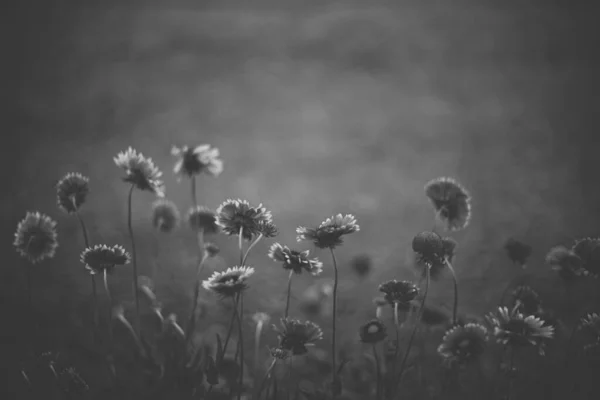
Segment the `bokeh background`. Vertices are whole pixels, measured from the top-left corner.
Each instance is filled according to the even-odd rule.
[[[382,279],[413,279],[409,258],[411,237],[433,225],[433,213],[423,194],[424,183],[443,174],[458,178],[473,195],[473,216],[470,228],[453,236],[460,243],[455,265],[461,282],[461,312],[477,314],[490,309],[515,271],[501,247],[509,236],[529,243],[535,249],[528,269],[539,279],[539,290],[552,294],[559,283],[542,261],[549,246],[598,233],[600,194],[598,178],[598,47],[592,2],[457,0],[334,1],[240,0],[198,1],[13,1],[2,14],[2,136],[3,167],[1,292],[3,368],[11,369],[18,363],[24,307],[24,264],[10,247],[15,226],[28,210],[41,210],[58,220],[61,245],[55,258],[34,268],[35,301],[46,321],[45,335],[59,347],[68,342],[86,312],[89,280],[78,260],[83,243],[76,220],[61,214],[55,205],[54,182],[67,172],[78,171],[90,177],[92,194],[82,211],[94,243],[122,243],[129,249],[125,217],[127,188],[111,158],[131,145],[154,159],[164,172],[168,196],[185,211],[190,205],[189,187],[172,176],[171,145],[210,143],[220,149],[226,166],[221,177],[200,179],[200,202],[214,209],[226,198],[241,198],[268,206],[281,232],[276,241],[293,245],[296,225],[316,224],[334,213],[355,213],[361,228],[338,253],[342,270],[341,299],[345,339],[352,341],[356,326],[373,313],[371,301]],[[167,238],[154,234],[149,219],[152,195],[135,192],[134,218],[142,273],[149,274],[158,256],[157,289],[168,309],[184,312],[191,296],[189,280],[195,261],[194,237],[187,227]],[[249,258],[258,270],[248,296],[248,308],[275,313],[281,310],[286,274],[265,256],[271,240],[264,240]],[[367,253],[374,263],[369,278],[360,281],[349,268],[350,258]],[[432,289],[431,302],[450,309],[452,282],[445,278]],[[219,237],[224,259],[208,269],[222,269],[235,261],[236,240]],[[116,298],[129,301],[130,271],[121,271],[113,281]],[[330,256],[324,252],[318,254],[326,264],[323,279],[331,278]],[[310,277],[297,279],[298,291],[315,281]],[[213,309],[215,319],[225,311]]]

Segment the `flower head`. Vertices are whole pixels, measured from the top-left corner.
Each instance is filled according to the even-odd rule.
[[[206,280],[202,284],[205,289],[213,292],[223,297],[231,297],[243,291],[248,287],[247,280],[254,272],[254,268],[243,266],[236,266],[232,268],[228,268],[225,272],[215,272]]]
[[[96,245],[87,248],[81,253],[80,260],[90,272],[93,275],[105,272],[110,273],[117,266],[121,266],[129,263],[131,258],[130,256],[122,246],[118,245],[110,246],[103,244],[101,245]]]
[[[488,331],[483,325],[475,323],[468,323],[462,326],[456,326],[450,329],[446,332],[438,349],[438,353],[443,357],[445,361],[451,364],[456,364],[463,365],[478,358],[485,350],[488,338]]]
[[[446,177],[442,177],[429,181],[425,186],[425,192],[432,204],[440,220],[445,224],[445,228],[450,231],[455,231],[463,229],[468,225],[471,217],[471,199],[470,195],[464,187],[454,179]]]
[[[151,158],[147,158],[141,153],[139,153],[130,146],[128,150],[119,153],[114,159],[115,164],[126,172],[126,176],[122,180],[132,184],[138,189],[144,191],[150,191],[160,197],[164,197],[164,184],[160,179],[162,174],[153,162]]]
[[[216,212],[217,216],[216,223],[221,227],[223,232],[228,235],[239,235],[241,230],[244,239],[251,240],[255,236],[262,234],[264,229],[272,225],[272,216],[270,212],[260,204],[256,207],[251,206],[249,202],[245,200],[235,200],[229,199],[220,205]]]
[[[360,228],[354,216],[350,214],[345,215],[339,214],[327,219],[320,224],[318,228],[297,227],[297,241],[312,241],[317,247],[322,249],[327,248],[333,249],[343,243],[342,236],[357,232],[361,229]]]
[[[315,342],[322,339],[323,333],[320,327],[314,323],[309,321],[302,322],[300,320],[288,318],[283,318],[280,320],[281,328],[274,326],[274,329],[277,331],[279,339],[279,348],[290,351],[294,355],[302,355],[308,352],[307,346],[314,345]]]
[[[259,221],[257,229],[259,234],[266,238],[270,238],[274,237],[278,234],[278,230],[277,228],[271,220],[262,220],[260,221]]]
[[[269,350],[271,357],[277,360],[284,360],[290,357],[290,351],[287,350],[282,348],[271,348]]]
[[[381,321],[377,319],[373,319],[360,327],[359,332],[360,340],[364,343],[377,343],[385,339],[387,335],[386,327]]]
[[[46,259],[54,257],[58,245],[56,227],[57,223],[48,216],[39,212],[27,212],[25,218],[19,222],[14,236],[14,240],[13,244],[19,254],[27,259],[34,264],[42,261]]]
[[[581,319],[578,329],[587,335],[590,340],[584,345],[584,349],[586,352],[592,349],[596,350],[600,349],[600,315],[597,313],[589,313]]]
[[[572,249],[572,250],[582,261],[581,265],[583,274],[589,276],[596,278],[600,277],[600,238],[584,238],[576,241]]]
[[[204,173],[213,176],[218,176],[223,170],[223,162],[219,158],[220,154],[219,149],[211,147],[211,145],[201,145],[193,148],[186,146],[179,147],[173,146],[171,151],[172,155],[178,158],[174,168],[174,173],[179,176],[179,180],[183,176],[192,177]]]
[[[179,225],[180,219],[180,213],[175,203],[170,200],[163,198],[159,198],[152,203],[152,223],[154,227],[161,232],[166,233],[172,232]]]
[[[282,263],[284,269],[292,271],[297,274],[301,274],[303,270],[310,273],[315,276],[320,274],[322,271],[322,264],[317,258],[309,259],[309,250],[304,251],[290,250],[287,246],[283,246],[278,243],[274,243],[270,248],[268,255],[273,261]]]
[[[513,238],[509,238],[504,246],[508,256],[513,263],[517,264],[525,269],[526,263],[532,252],[532,247]]]
[[[537,346],[542,356],[545,343],[545,340],[553,338],[554,334],[554,327],[545,325],[544,321],[532,315],[527,315],[523,314],[516,309],[510,310],[505,307],[499,307],[496,313],[488,315],[487,319],[493,327],[493,333],[498,343],[514,347]]]
[[[209,257],[214,257],[218,255],[220,251],[220,248],[215,244],[211,242],[205,242],[204,247],[204,249]]]
[[[413,239],[412,244],[412,249],[416,254],[418,263],[426,264],[430,269],[434,264],[438,264],[443,261],[444,249],[444,243],[441,237],[437,233],[429,231],[425,231],[416,235]]]
[[[527,315],[535,315],[541,311],[541,301],[537,292],[534,291],[531,287],[527,286],[519,286],[512,292],[511,297],[511,308],[515,307],[521,312]]]
[[[571,250],[561,245],[551,248],[546,256],[545,260],[548,265],[552,267],[553,270],[557,271],[560,277],[566,281],[570,281],[578,277],[583,275],[582,262],[581,258]]]
[[[86,199],[89,192],[89,178],[83,176],[83,174],[71,172],[61,178],[56,185],[57,197],[57,204],[60,209],[69,214],[77,212]]]
[[[416,285],[408,281],[403,281],[391,280],[381,284],[379,287],[379,291],[383,293],[386,301],[393,306],[398,305],[400,309],[409,309],[411,303],[417,296],[419,291]]]
[[[265,324],[269,322],[270,318],[271,317],[267,314],[263,312],[256,312],[252,317],[253,321],[257,324]]]
[[[442,251],[438,257],[430,257],[429,274],[431,279],[434,280],[438,279],[447,268],[446,260],[452,264],[456,252],[457,242],[453,239],[449,237],[441,237],[442,245]],[[423,263],[427,264],[426,257],[419,253],[415,253],[417,257],[417,261],[416,265],[421,271],[422,276],[425,277],[427,272],[425,268],[421,268]]]
[[[194,231],[198,231],[202,230],[206,234],[214,234],[218,233],[220,229],[217,223],[217,218],[215,213],[211,210],[205,207],[201,206],[193,206],[188,212],[187,216],[187,220],[189,225]]]

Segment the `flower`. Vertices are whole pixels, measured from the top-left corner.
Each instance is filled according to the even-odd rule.
[[[328,248],[332,249],[343,243],[342,236],[356,232],[358,232],[360,228],[354,216],[350,214],[345,215],[340,214],[328,218],[320,224],[318,228],[314,228],[298,227],[296,231],[297,233],[297,241],[312,241],[320,249]]]
[[[413,301],[417,296],[419,291],[416,285],[408,281],[403,281],[391,280],[381,284],[379,287],[379,291],[383,293],[386,301],[393,306],[398,305],[400,309],[409,309],[411,301]]]
[[[551,248],[546,256],[545,261],[553,270],[557,271],[560,277],[566,281],[572,280],[579,276],[583,275],[582,262],[581,258],[571,250],[561,245]]]
[[[284,269],[293,271],[294,273],[299,274],[304,270],[310,273],[314,276],[319,275],[322,271],[323,264],[317,258],[309,259],[309,250],[304,251],[290,250],[287,246],[283,246],[278,243],[274,243],[270,248],[268,255],[273,261],[280,262],[282,263]]]
[[[352,258],[351,262],[351,266],[353,270],[359,277],[363,278],[368,275],[372,268],[372,260],[370,256],[366,254],[361,254]]]
[[[511,307],[517,307],[517,309],[527,315],[532,315],[536,314],[541,311],[541,301],[537,292],[534,291],[531,287],[527,286],[519,286],[512,292],[511,297]]]
[[[359,332],[360,340],[364,343],[377,343],[385,339],[387,335],[386,330],[386,326],[382,322],[377,319],[373,319],[360,327]]]
[[[582,318],[578,327],[582,332],[587,333],[591,340],[586,344],[584,346],[584,350],[588,351],[594,348],[600,347],[600,315],[597,313],[589,313],[584,317]]]
[[[186,146],[179,147],[173,146],[171,152],[172,155],[178,158],[174,168],[174,173],[179,176],[179,180],[183,176],[192,177],[204,173],[213,176],[218,176],[223,170],[223,162],[219,158],[220,154],[219,149],[210,147],[212,145],[201,145],[194,148]]]
[[[532,247],[526,244],[512,238],[509,238],[504,246],[508,256],[512,262],[519,265],[525,269],[527,260],[530,256],[532,252]]]
[[[269,351],[272,358],[279,360],[283,360],[287,359],[290,355],[290,353],[288,350],[280,348],[270,348]]]
[[[222,229],[225,234],[230,235],[239,235],[241,230],[244,239],[251,240],[255,236],[262,234],[265,227],[272,223],[272,216],[270,212],[260,204],[256,207],[251,206],[249,202],[245,200],[235,200],[229,199],[220,205],[216,212],[217,215],[216,222]]]
[[[278,234],[278,230],[272,221],[264,220],[260,220],[262,221],[259,221],[257,229],[259,234],[266,238],[270,238],[274,237]]]
[[[164,197],[164,183],[160,180],[162,173],[154,164],[151,158],[144,157],[142,153],[139,153],[130,146],[128,150],[119,153],[114,159],[115,164],[126,172],[126,176],[122,180],[132,184],[141,191],[150,191],[160,197]]]
[[[109,273],[112,272],[115,266],[121,266],[129,263],[131,258],[130,256],[122,246],[118,245],[110,246],[104,244],[88,247],[81,253],[80,260],[90,272],[93,275],[105,272]]]
[[[437,350],[440,355],[447,362],[451,364],[458,364],[463,365],[478,358],[485,350],[488,338],[488,331],[483,325],[475,323],[468,323],[462,326],[456,326],[448,330],[445,334],[440,345]]]
[[[77,212],[83,203],[84,203],[89,192],[89,178],[85,177],[79,173],[71,172],[61,178],[56,185],[57,197],[57,204],[60,209],[69,214]]]
[[[431,279],[434,280],[438,279],[447,267],[446,260],[452,264],[455,253],[457,242],[453,239],[449,237],[441,237],[442,245],[442,251],[438,257],[431,257],[430,262],[429,274]],[[425,263],[425,257],[418,253],[414,253],[417,255],[417,261],[416,266],[420,268],[422,276],[425,277],[427,272],[425,268],[422,268],[422,264]]]
[[[543,355],[544,341],[553,338],[554,334],[554,327],[545,325],[544,321],[532,315],[526,315],[520,312],[515,308],[510,311],[505,307],[499,307],[496,313],[488,315],[487,319],[493,327],[493,333],[498,343],[510,346],[517,347],[534,346],[538,347],[540,354]]]
[[[50,258],[54,257],[58,244],[56,227],[57,223],[48,216],[39,212],[27,212],[25,218],[18,223],[13,242],[17,252],[34,264]]]
[[[170,200],[163,198],[159,198],[152,203],[152,223],[155,228],[164,233],[172,232],[179,225],[180,217],[180,213],[175,203]]]
[[[429,231],[425,231],[418,234],[413,238],[412,245],[412,249],[416,254],[418,263],[427,265],[430,269],[434,264],[438,264],[442,262],[445,248],[444,247],[444,243],[442,239],[437,233]]]
[[[264,324],[269,322],[270,318],[271,317],[267,314],[263,312],[256,312],[252,317],[253,321],[257,324]]]
[[[204,249],[209,257],[213,257],[217,256],[220,251],[220,248],[215,244],[211,242],[205,242],[204,247]]]
[[[589,276],[596,278],[600,277],[600,238],[584,238],[576,241],[572,249],[573,253],[577,255],[582,260],[581,266],[583,274]]]
[[[307,346],[314,345],[315,342],[322,339],[323,333],[320,327],[314,323],[309,321],[302,322],[300,320],[288,318],[283,318],[280,320],[281,326],[281,330],[274,325],[274,328],[278,334],[279,342],[279,348],[289,351],[294,355],[302,355],[308,352]]]
[[[235,266],[223,272],[214,272],[207,280],[203,281],[202,285],[205,289],[213,292],[223,297],[231,297],[241,292],[247,288],[247,279],[255,272],[254,268],[243,266]]]
[[[214,234],[218,233],[220,229],[217,223],[217,218],[215,213],[211,210],[205,207],[201,206],[193,206],[188,212],[187,217],[188,223],[192,230],[197,231],[202,230],[206,234]]]
[[[425,191],[426,195],[430,200],[440,220],[445,224],[445,228],[450,231],[455,231],[463,229],[469,224],[471,216],[471,199],[470,195],[462,185],[454,179],[446,177],[441,177],[429,181],[425,186]]]

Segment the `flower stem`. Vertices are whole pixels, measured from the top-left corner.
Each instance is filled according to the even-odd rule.
[[[198,206],[197,196],[196,191],[196,176],[194,175],[193,177],[192,175],[190,179],[191,183],[191,190],[192,204],[194,207]]]
[[[220,364],[225,356],[225,353],[231,337],[231,335],[233,328],[234,322],[236,318],[237,312],[237,300],[238,299],[234,298],[234,312],[231,317],[228,329],[225,340],[223,344],[223,348],[221,356],[221,359],[216,359],[216,363],[217,369],[220,365]]]
[[[200,290],[200,275],[204,267],[207,256],[208,255],[204,254],[198,266],[196,274],[193,302],[191,311],[186,328],[186,332],[185,336],[186,338],[186,342],[189,344],[192,338],[192,335],[195,329],[196,323],[196,314],[199,296]]]
[[[372,343],[372,349],[376,365],[376,399],[379,400],[381,399],[381,392],[380,394],[381,386],[381,369],[380,362],[376,347],[376,343]]]
[[[447,257],[444,260],[446,264],[450,271],[453,278],[454,290],[454,294],[453,315],[453,325],[457,324],[458,299],[458,283],[456,274],[454,269]]]
[[[243,242],[243,226],[244,225],[240,226],[240,229],[238,237],[238,244],[240,255],[240,267],[243,266],[244,261]]]
[[[289,313],[289,309],[291,292],[292,280],[293,274],[293,270],[290,270],[289,277],[288,276],[287,294],[285,311],[284,318],[288,318]]]
[[[92,297],[94,312],[94,330],[96,330],[99,324],[99,317],[97,295],[97,290],[96,283],[94,274],[89,276],[91,276],[92,290]],[[84,222],[81,216],[77,210],[74,197],[72,201],[76,209],[75,214],[77,218],[81,228],[85,246],[86,249],[90,247],[89,236]]]
[[[246,251],[242,260],[242,265],[245,265],[246,261],[250,251],[262,238],[263,237],[262,233],[251,243]]]
[[[394,361],[392,367],[392,376],[396,376],[396,372],[400,343],[399,337],[400,335],[400,326],[398,312],[398,302],[394,302],[394,314],[395,336],[396,343],[394,351]]]
[[[259,359],[260,343],[263,326],[263,322],[262,321],[258,321],[255,332],[254,354],[254,364],[255,376],[259,375],[258,374],[259,366]]]
[[[140,336],[140,307],[139,303],[138,282],[137,256],[136,251],[135,242],[132,225],[132,197],[135,186],[132,185],[129,192],[128,199],[128,229],[131,242],[132,250],[133,278],[133,285],[135,304],[136,315],[135,318],[135,330],[137,335]]]
[[[507,400],[511,400],[512,396],[513,384],[514,379],[513,379],[514,357],[515,359],[515,348],[511,347],[510,353],[509,368],[509,378],[507,394]]]
[[[330,248],[334,269],[334,278],[333,295],[332,326],[332,341],[331,345],[332,357],[332,369],[334,376],[333,378],[335,382],[337,378],[336,347],[336,322],[337,300],[338,278],[338,268],[334,250],[331,246]],[[335,384],[332,387],[332,398],[335,400],[336,396]]]
[[[239,299],[240,310],[238,314],[237,305],[238,304],[234,304],[234,308],[238,323],[238,329],[240,356],[240,369],[239,386],[238,391],[237,400],[240,400],[243,390],[244,366],[244,353],[243,330],[243,326],[242,322],[243,318],[243,292],[240,292],[238,299]]]
[[[277,358],[274,358],[271,364],[267,370],[265,374],[259,387],[258,393],[257,394],[256,399],[260,399],[260,395],[261,395],[270,376],[277,362]]]

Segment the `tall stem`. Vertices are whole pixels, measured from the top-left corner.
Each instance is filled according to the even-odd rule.
[[[288,279],[287,290],[286,304],[284,318],[287,319],[289,314],[289,310],[291,291],[293,272],[293,270],[290,270]]]
[[[457,321],[458,299],[458,283],[456,274],[454,269],[448,258],[445,258],[444,260],[446,264],[450,271],[453,278],[454,290],[454,294],[453,315],[453,325],[457,325]]]
[[[112,347],[113,336],[112,319],[112,312],[113,302],[111,293],[109,287],[108,282],[108,278],[107,269],[104,269],[103,274],[103,280],[105,291],[109,301],[109,339]]]
[[[196,315],[201,283],[200,275],[204,267],[207,256],[208,255],[204,254],[198,266],[196,274],[195,283],[193,302],[191,311],[186,329],[186,340],[189,345],[192,338],[192,335],[195,330],[196,322]]]
[[[191,190],[192,204],[194,207],[198,206],[197,196],[196,191],[196,176],[194,175],[190,177],[191,185]]]
[[[334,384],[332,386],[332,398],[335,400],[336,394],[335,384],[337,377],[336,348],[336,322],[337,300],[338,278],[338,270],[337,263],[334,250],[331,246],[330,248],[334,269],[334,275],[333,298],[332,323],[332,342],[331,346],[332,356],[332,369],[334,374],[333,379]]]
[[[511,400],[512,396],[513,382],[514,381],[513,374],[514,363],[515,353],[515,348],[511,347],[510,351],[509,372],[509,378],[507,396],[507,400]]]
[[[240,228],[238,238],[238,244],[240,256],[240,267],[243,266],[244,261],[243,242],[243,224]]]
[[[376,347],[376,343],[372,343],[372,349],[376,365],[376,399],[379,400],[381,399],[381,369],[380,362]]]
[[[394,302],[394,314],[395,336],[396,343],[394,351],[394,361],[392,367],[392,376],[395,376],[397,368],[398,354],[399,353],[400,341],[399,339],[400,335],[399,330],[400,332],[400,326],[398,312],[398,302]]]
[[[240,367],[239,388],[237,398],[237,400],[240,400],[243,390],[244,366],[244,352],[243,329],[243,325],[242,321],[243,317],[243,292],[240,292],[239,297],[239,301],[240,309],[239,314],[237,308],[237,304],[234,304],[234,309],[237,317],[238,325],[238,330],[240,354]]]
[[[238,301],[236,297],[233,298],[234,304],[234,311],[232,314],[223,347],[221,358],[216,360],[217,369],[218,368],[224,357],[233,330],[234,322],[236,320]]]
[[[99,317],[97,295],[97,288],[94,274],[91,274],[92,292],[92,296],[94,312],[94,328],[97,329],[99,322]],[[83,220],[77,209],[74,198],[71,198],[76,210],[75,214],[78,221],[80,225],[86,249],[90,247],[89,237],[88,234],[87,229]]]
[[[140,326],[140,307],[139,303],[138,282],[137,256],[136,251],[135,242],[132,225],[132,197],[135,186],[131,185],[128,197],[128,229],[130,237],[132,249],[133,278],[133,285],[135,304],[136,313],[135,324],[136,333],[139,337],[141,331]]]
[[[273,369],[277,363],[277,359],[275,357],[267,370],[263,379],[259,387],[259,389],[256,398],[258,400],[264,389],[267,382],[268,381]]]
[[[245,265],[248,256],[251,249],[263,238],[262,232],[249,246],[246,251],[243,257],[242,261],[242,265]]]
[[[263,321],[258,321],[255,332],[254,355],[254,376],[258,376],[259,364],[259,359],[260,343],[263,326]]]

